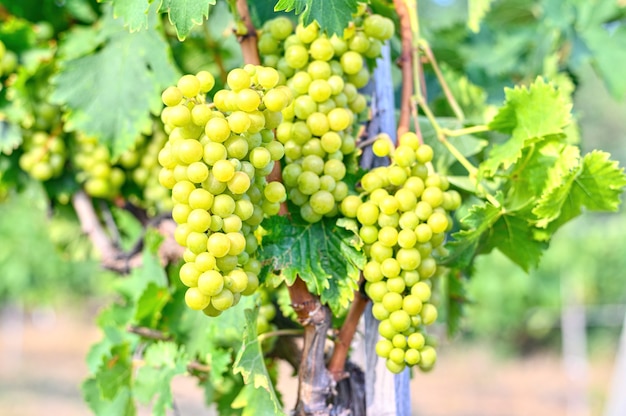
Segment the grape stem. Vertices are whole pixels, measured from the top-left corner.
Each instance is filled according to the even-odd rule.
[[[244,62],[248,64],[259,65],[261,63],[257,45],[257,33],[250,16],[248,5],[246,0],[228,0],[233,10],[233,15],[236,21],[238,27],[241,26],[245,27],[245,33],[242,34],[238,33],[239,37],[239,42],[241,46]],[[235,6],[233,9],[233,2]]]
[[[434,71],[446,98],[457,119],[462,123],[465,119],[465,115],[451,91],[448,84],[443,75],[431,48],[427,41],[423,39],[419,39],[418,43],[420,48],[425,54],[428,61],[431,65]]]
[[[132,326],[127,327],[127,332],[139,335],[143,338],[166,341],[174,339],[169,335],[168,335],[161,331],[152,328],[146,327]]]
[[[452,129],[442,128],[441,130],[444,135],[448,137],[456,137],[478,133],[490,131],[490,128],[486,125],[477,125],[458,129]]]
[[[494,196],[490,194],[478,180],[478,169],[451,143],[447,139],[446,134],[450,130],[444,131],[429,106],[423,94],[418,81],[420,77],[419,53],[420,47],[427,55],[445,92],[449,102],[459,120],[463,120],[464,116],[443,78],[432,52],[426,43],[420,40],[419,28],[418,5],[417,0],[394,0],[402,24],[408,20],[410,28],[402,27],[403,49],[407,35],[413,49],[412,78],[415,84],[415,95],[411,97],[411,101],[415,102],[427,118],[435,131],[436,137],[467,171],[470,178],[476,182],[476,190],[497,208],[501,205]],[[459,129],[455,135],[467,134],[467,129]],[[488,131],[481,126],[472,132]],[[400,15],[401,9],[403,14],[408,14],[408,19]],[[397,8],[401,2],[402,9]]]
[[[267,339],[274,337],[293,336],[302,336],[304,332],[302,329],[281,329],[272,331],[260,334],[257,338],[259,342],[263,342]]]

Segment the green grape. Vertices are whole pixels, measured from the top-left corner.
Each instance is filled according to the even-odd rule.
[[[211,301],[210,297],[201,293],[197,287],[189,287],[185,293],[185,302],[190,309],[197,310],[201,310],[207,307]]]
[[[207,296],[214,296],[218,294],[223,290],[224,286],[224,278],[220,272],[215,270],[208,270],[200,274],[198,278],[197,285],[199,291],[203,294]]]

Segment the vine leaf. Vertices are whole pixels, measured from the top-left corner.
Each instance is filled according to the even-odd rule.
[[[508,194],[506,206],[510,210],[521,210],[528,206],[531,211],[545,192],[560,185],[569,171],[580,164],[580,153],[578,147],[552,141],[535,145],[525,149],[522,156],[523,162],[519,163],[519,169],[515,169],[511,175],[512,186]]]
[[[127,26],[130,32],[136,32],[148,28],[148,18],[147,14],[150,6],[150,1],[146,0],[98,0],[102,2],[111,2],[113,9],[113,16],[116,18],[122,18],[124,21],[124,25]]]
[[[310,292],[320,296],[322,302],[329,305],[332,310],[336,314],[349,305],[357,288],[361,270],[365,263],[364,254],[356,249],[360,243],[355,233],[337,225],[334,219],[326,219],[311,225],[295,215],[292,219],[276,216],[267,220],[263,225],[267,232],[263,239],[263,245],[259,251],[259,258],[264,265],[264,274],[280,271],[282,277],[288,285],[292,285],[298,276],[305,281]]]
[[[240,397],[233,403],[233,407],[237,408],[242,407],[250,407],[254,408],[256,414],[265,414],[284,415],[265,364],[264,358],[260,343],[258,339],[256,324],[259,308],[245,310],[245,315],[246,325],[244,330],[242,346],[238,353],[233,368],[235,374],[241,373],[243,377],[245,384],[254,388],[254,391],[247,389],[244,394],[244,397]]]
[[[538,77],[536,81],[528,87],[518,86],[512,89],[505,89],[506,100],[503,106],[489,124],[490,129],[511,134],[511,138],[504,143],[496,146],[492,149],[487,160],[481,165],[481,169],[487,176],[494,174],[501,165],[506,169],[518,160],[522,154],[522,150],[529,145],[543,140],[548,137],[559,137],[563,135],[564,129],[570,122],[571,103],[552,85]]]
[[[532,268],[537,266],[543,252],[547,247],[547,243],[541,241],[537,241],[534,237],[534,226],[523,216],[518,216],[512,213],[501,216],[493,226],[486,243],[486,249],[496,248],[527,272]]]
[[[177,375],[184,374],[187,370],[187,363],[189,359],[183,348],[178,346],[173,342],[157,342],[149,346],[146,350],[144,356],[144,365],[139,368],[135,377],[133,389],[134,394],[140,402],[149,403],[156,395],[156,400],[152,409],[152,414],[156,416],[165,416],[167,409],[171,409],[173,400],[171,389],[171,381]]]
[[[182,41],[189,35],[194,25],[202,25],[204,20],[208,19],[210,6],[215,5],[217,0],[163,0],[158,12],[165,13],[167,11],[170,23],[176,28],[178,39]]]
[[[329,34],[342,34],[344,30],[352,20],[352,16],[357,10],[357,0],[279,0],[274,9],[276,11],[284,11],[288,12],[293,11],[297,14],[303,13],[303,22],[305,26],[317,20],[321,29]]]
[[[593,211],[617,211],[620,203],[620,196],[626,184],[626,177],[616,161],[610,160],[610,154],[600,151],[594,151],[585,155],[580,165],[570,171],[561,184],[545,193],[532,212],[539,217],[538,226],[547,229],[548,236],[563,224],[582,213],[583,207]]]
[[[461,268],[467,268],[478,249],[481,238],[496,222],[502,214],[502,210],[488,202],[481,205],[475,205],[460,222],[464,229],[455,233],[451,237],[454,239],[448,245],[450,251],[449,260],[454,259],[456,265]]]
[[[86,402],[95,415],[105,415],[134,416],[136,412],[129,386],[125,386],[119,390],[116,396],[112,399],[108,400],[100,396],[100,392],[95,379],[88,379],[82,384],[81,389]]]
[[[168,47],[161,35],[152,27],[147,30],[131,34],[124,29],[121,23],[110,17],[104,19],[101,47],[97,52],[70,59],[61,59],[59,73],[52,78],[54,90],[50,100],[65,107],[65,129],[71,131],[79,130],[88,135],[95,136],[111,150],[114,158],[132,146],[142,131],[151,127],[150,113],[157,114],[161,109],[160,92],[175,79],[176,71],[167,53]]]
[[[130,386],[132,373],[132,356],[130,344],[124,343],[112,347],[110,351],[110,355],[102,357],[101,362],[95,377],[100,394],[104,399],[114,399],[119,392],[119,390],[125,386]]]

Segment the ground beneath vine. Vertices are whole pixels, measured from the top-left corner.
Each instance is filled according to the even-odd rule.
[[[418,374],[412,381],[412,400],[413,415],[434,416],[552,416],[577,414],[568,411],[567,398],[571,388],[559,357],[553,353],[542,353],[520,358],[497,358],[486,346],[456,346],[442,347],[438,367],[430,374]],[[99,334],[92,322],[96,308],[86,308],[86,311],[59,311],[23,315],[7,308],[0,316],[0,415],[9,416],[61,415],[66,416],[90,415],[90,411],[82,401],[79,385],[87,373],[84,357],[92,343],[99,339]],[[587,388],[593,415],[600,415],[610,382],[612,356],[590,362]],[[210,409],[203,408],[201,394],[190,379],[180,378],[175,381],[175,397],[179,416],[213,415]],[[295,400],[295,382],[284,379],[279,385],[288,405]],[[149,408],[140,409],[140,415],[150,415]]]

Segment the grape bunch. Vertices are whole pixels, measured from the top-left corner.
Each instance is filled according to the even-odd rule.
[[[112,160],[109,149],[96,138],[79,133],[74,138],[73,164],[76,171],[76,179],[81,184],[88,195],[98,198],[111,199],[120,194],[122,186],[126,180],[126,174],[121,166],[116,165]],[[122,162],[131,158],[127,155],[133,152],[131,150],[121,157]]]
[[[338,205],[348,194],[348,186],[344,180],[347,172],[346,164],[353,160],[356,147],[354,124],[358,114],[363,112],[367,106],[366,98],[357,91],[368,83],[370,75],[365,58],[377,58],[380,54],[382,43],[393,35],[394,26],[391,20],[376,14],[355,20],[359,23],[347,29],[342,37],[334,35],[329,37],[321,32],[316,22],[305,27],[301,23],[294,29],[290,20],[283,16],[269,21],[264,25],[257,44],[264,64],[278,69],[281,78],[292,91],[294,96],[293,103],[283,110],[284,121],[277,128],[276,137],[285,146],[285,164],[282,175],[290,201],[299,207],[301,218],[312,223],[320,221],[324,216],[332,217],[338,214]]]
[[[267,182],[267,177],[284,154],[283,145],[275,140],[273,130],[282,120],[281,111],[291,103],[291,91],[286,86],[277,86],[280,74],[274,69],[261,66],[247,65],[229,72],[227,76],[228,89],[219,90],[214,94],[212,103],[206,102],[206,93],[212,89],[215,81],[210,73],[202,71],[195,75],[183,75],[175,87],[166,88],[161,97],[166,106],[161,115],[170,138],[158,155],[160,165],[159,182],[165,187],[171,189],[174,204],[172,214],[177,226],[175,233],[175,240],[186,248],[184,254],[185,263],[180,270],[180,279],[188,287],[185,298],[187,305],[210,316],[216,316],[239,301],[240,296],[253,294],[258,286],[259,261],[253,258],[258,246],[256,230],[265,216],[278,214],[280,203],[286,199],[286,190],[280,182]]]
[[[434,365],[436,353],[433,347],[427,344],[423,329],[437,320],[437,309],[431,302],[431,279],[437,272],[436,256],[443,254],[445,235],[452,223],[448,212],[457,209],[461,202],[459,192],[448,190],[449,184],[445,177],[429,171],[428,165],[433,156],[433,149],[425,144],[420,144],[417,136],[410,131],[400,137],[399,146],[394,150],[388,137],[378,139],[373,146],[374,153],[379,156],[386,156],[392,151],[390,165],[373,169],[362,177],[361,184],[364,192],[361,196],[351,195],[343,200],[340,209],[347,218],[356,218],[368,261],[362,271],[366,281],[365,290],[373,302],[372,312],[375,318],[380,321],[378,329],[382,338],[376,345],[377,354],[386,359],[387,368],[395,374],[407,367],[417,365],[426,371]]]
[[[26,131],[23,145],[24,152],[19,159],[19,166],[33,178],[40,181],[47,181],[62,174],[67,155],[66,147],[62,137],[57,135],[52,135],[43,131],[36,131],[30,135],[30,131]]]

